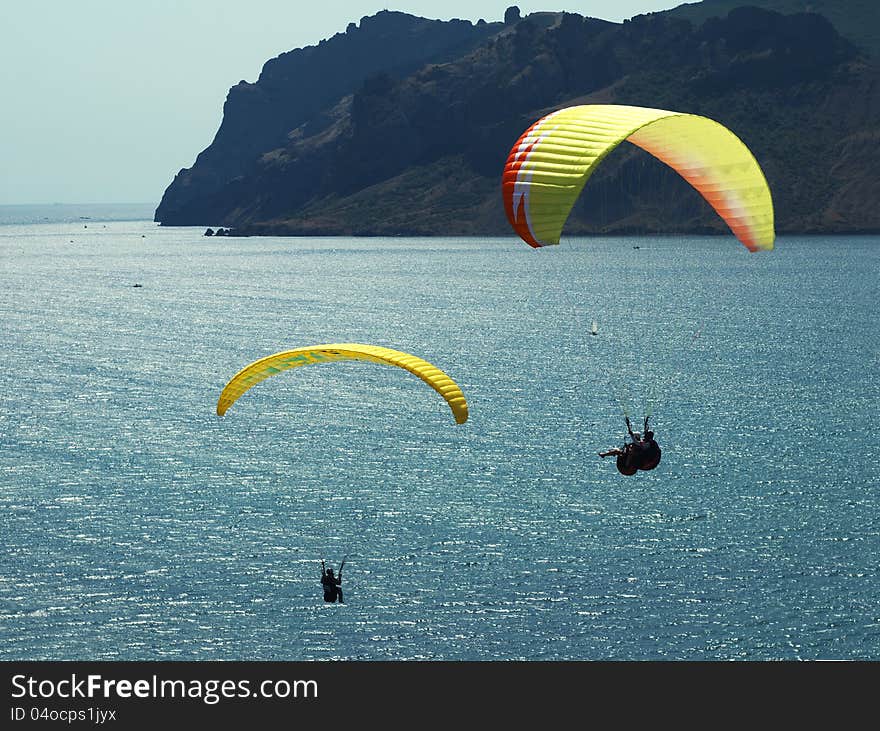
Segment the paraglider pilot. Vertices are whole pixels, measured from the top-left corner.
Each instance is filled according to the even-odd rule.
[[[659,464],[661,457],[661,450],[658,443],[654,439],[654,433],[648,427],[649,416],[644,419],[644,431],[645,435],[644,439],[639,432],[633,432],[628,415],[625,419],[628,434],[632,442],[625,442],[622,448],[616,447],[599,453],[599,457],[617,456],[617,468],[623,475],[634,475],[639,469],[647,471],[653,469]]]
[[[322,558],[321,563],[321,582],[324,594],[324,601],[332,603],[338,600],[340,604],[344,603],[343,594],[341,587],[342,576],[342,572],[345,562],[345,558],[340,565],[338,576],[335,576],[332,568],[326,569],[325,562]]]

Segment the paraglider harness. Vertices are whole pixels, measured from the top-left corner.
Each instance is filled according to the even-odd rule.
[[[342,572],[345,562],[344,557],[339,568],[339,574],[333,577],[332,568],[328,573],[323,558],[321,561],[322,572],[321,579],[325,602],[334,603],[338,598],[339,603],[344,603],[342,589],[341,591]]]
[[[661,451],[659,445],[652,439],[647,443],[641,440],[637,440],[630,423],[629,416],[624,416],[628,434],[632,441],[626,442],[626,435],[624,438],[623,453],[618,455],[616,461],[617,468],[620,473],[627,476],[635,475],[638,470],[652,470],[659,464],[661,457]],[[649,433],[648,425],[649,417],[645,416],[643,434]]]

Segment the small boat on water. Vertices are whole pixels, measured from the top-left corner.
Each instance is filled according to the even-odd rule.
[[[593,320],[592,323],[590,333],[594,336],[598,335],[598,326],[596,320]]]

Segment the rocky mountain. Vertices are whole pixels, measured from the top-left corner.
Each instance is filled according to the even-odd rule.
[[[335,117],[334,107],[376,73],[400,79],[429,63],[442,63],[466,54],[495,32],[502,24],[429,20],[400,13],[383,11],[375,16],[362,18],[359,26],[351,22],[346,31],[311,47],[294,50],[266,62],[256,83],[241,81],[231,88],[224,106],[222,122],[213,142],[197,158],[192,168],[181,170],[167,191],[156,213],[156,220],[164,223],[185,225],[192,220],[216,220],[219,212],[237,204],[242,181],[260,173],[263,155],[289,145],[292,131],[308,129],[310,135],[316,134]]]
[[[829,20],[841,34],[862,50],[875,57],[880,57],[880,4],[875,0],[748,0],[748,5],[785,14],[809,12],[821,14]],[[742,0],[703,0],[681,5],[668,12],[671,16],[687,19],[696,24],[700,24],[711,17],[724,17],[732,10],[745,4]]]
[[[318,46],[291,52],[267,63],[257,83],[232,87],[217,137],[189,169],[180,172],[164,194],[155,219],[166,225],[222,225],[244,234],[464,235],[509,234],[500,194],[500,173],[511,145],[529,124],[550,110],[576,103],[620,103],[680,110],[712,117],[738,134],[759,159],[773,192],[779,232],[880,232],[880,83],[880,72],[871,54],[840,34],[826,17],[817,13],[784,14],[754,7],[735,7],[722,17],[710,16],[698,24],[680,16],[682,10],[638,16],[619,25],[570,13],[537,13],[522,18],[511,8],[504,23],[440,22],[392,12],[379,13]],[[709,232],[725,230],[723,222],[678,175],[636,147],[624,144],[608,157],[590,182],[567,223],[566,233]]]

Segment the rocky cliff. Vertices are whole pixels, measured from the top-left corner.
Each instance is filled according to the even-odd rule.
[[[232,87],[216,138],[190,169],[181,171],[166,191],[155,217],[165,225],[220,225],[251,234],[509,234],[500,195],[500,174],[509,148],[526,126],[549,110],[574,103],[620,103],[673,109],[711,116],[737,133],[756,155],[773,190],[779,232],[880,232],[880,175],[880,76],[871,56],[840,35],[824,16],[813,13],[782,14],[745,6],[697,24],[671,13],[650,14],[617,24],[572,14],[536,14],[502,23],[439,22],[386,11],[315,47],[294,51],[267,63],[257,83]],[[573,211],[565,232],[707,232],[724,230],[724,224],[675,173],[633,146],[622,146],[601,166]]]

